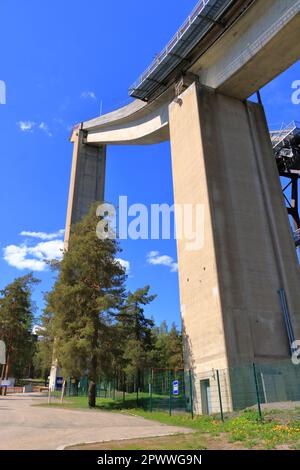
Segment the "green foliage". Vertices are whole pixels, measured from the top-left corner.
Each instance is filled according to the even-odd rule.
[[[127,338],[132,338],[139,342],[143,343],[146,347],[151,345],[151,330],[154,325],[153,320],[145,319],[143,307],[152,302],[157,297],[154,295],[149,295],[150,286],[146,286],[143,288],[138,289],[133,293],[129,292],[125,304],[121,308],[117,319],[119,324]]]
[[[88,215],[78,224],[72,228],[68,251],[66,251],[62,260],[58,277],[53,290],[47,296],[47,311],[51,317],[51,333],[55,340],[54,345],[55,353],[65,376],[81,377],[86,374],[95,382],[100,373],[111,368],[111,344],[113,340],[110,328],[113,316],[123,302],[124,292],[125,273],[120,263],[116,262],[116,254],[120,251],[116,241],[107,239],[103,240],[98,239],[96,232],[97,222],[95,206],[92,206]]]
[[[144,307],[155,299],[156,295],[149,295],[150,286],[146,286],[137,290],[133,293],[129,292],[125,302],[121,307],[117,317],[117,329],[119,337],[120,352],[119,363],[127,376],[132,378],[136,375],[139,375],[140,370],[149,366],[151,359],[151,351],[153,347],[152,334],[152,330],[154,326],[153,320],[147,319],[144,314]]]
[[[129,292],[127,299],[117,318],[117,325],[120,339],[121,351],[119,362],[123,366],[123,370],[127,377],[131,377],[135,379],[135,385],[142,385],[138,376],[142,369],[151,368],[183,368],[182,337],[175,324],[173,324],[169,332],[167,322],[163,321],[159,327],[155,327],[154,321],[147,319],[144,315],[144,306],[148,304],[154,300],[156,296],[149,294],[150,288],[148,285],[143,288],[138,290],[133,293]]]
[[[32,289],[40,280],[34,278],[32,274],[27,275],[16,279],[0,291],[0,338],[6,343],[7,351],[7,358],[8,370],[5,375],[12,375],[18,378],[28,374],[34,353],[35,349],[35,339],[32,334],[35,307],[31,299]]]
[[[35,376],[41,376],[47,378],[49,374],[52,363],[53,356],[53,352],[54,336],[52,326],[52,316],[50,312],[46,309],[45,309],[40,319],[41,326],[37,333],[38,335],[38,340],[36,346],[36,350],[34,360]],[[44,297],[47,298],[47,295]]]
[[[183,360],[182,337],[175,324],[173,323],[170,331],[168,331],[168,327],[165,321],[160,326],[160,327],[153,330],[153,342],[154,346],[152,354],[152,362],[156,368],[168,368],[172,369],[179,368],[183,368]]]
[[[96,234],[96,227],[99,220],[96,216],[96,205],[93,205],[89,213],[81,222],[72,227],[68,250],[60,263],[58,277],[53,289],[46,297],[46,306],[42,319],[43,329],[35,360],[40,370],[48,369],[52,359],[51,350],[53,349],[64,376],[78,379],[84,376],[95,382],[101,377],[116,378],[120,389],[135,390],[141,385],[142,369],[160,366],[165,367],[182,367],[181,336],[174,325],[169,332],[165,321],[158,330],[151,319],[146,318],[144,310],[157,296],[150,294],[150,287],[146,286],[135,291],[126,293],[125,288],[126,275],[116,256],[120,250],[117,240],[99,240]]]

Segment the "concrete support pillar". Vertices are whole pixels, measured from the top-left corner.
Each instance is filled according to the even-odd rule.
[[[91,205],[96,201],[104,201],[106,157],[106,146],[96,146],[85,144],[85,135],[83,130],[77,130],[73,135],[72,140],[74,144],[71,176],[67,214],[65,239],[66,247],[69,239],[71,225],[80,221],[87,213]]]
[[[243,102],[217,93],[213,90],[193,84],[175,101],[170,105],[169,112],[175,204],[203,205],[204,212],[204,244],[196,250],[189,251],[184,236],[178,243],[179,278],[183,325],[185,336],[185,360],[187,368],[192,368],[196,376],[204,377],[207,371],[209,379],[212,369],[222,369],[255,361],[263,363],[284,359],[290,356],[288,337],[278,293],[278,289],[285,289],[292,323],[296,338],[300,339],[300,272],[273,154],[263,108],[259,105],[251,102]],[[195,381],[195,393],[199,394],[199,384]]]

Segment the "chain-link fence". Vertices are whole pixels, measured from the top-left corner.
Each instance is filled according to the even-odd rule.
[[[150,411],[158,410],[167,411],[171,414],[176,413],[190,413],[193,411],[193,407],[191,398],[192,384],[192,377],[189,371],[185,371],[181,369],[172,370],[152,369],[149,374],[149,381],[148,385],[149,389],[149,398],[145,402],[145,408]]]
[[[141,407],[151,412],[158,411],[168,412],[169,414],[182,413],[210,415],[223,419],[228,414],[249,408],[255,409],[262,418],[264,407],[280,408],[290,402],[300,402],[300,365],[296,366],[290,361],[283,361],[278,363],[258,364],[251,364],[224,369],[216,369],[200,372],[189,370],[154,369],[139,371],[134,376],[127,376],[99,379],[97,386],[97,397],[114,403],[114,407]],[[88,380],[85,376],[79,380],[68,379],[66,387],[66,395],[70,397],[75,396],[88,396]]]
[[[121,381],[117,377],[111,378],[99,378],[96,385],[96,394],[97,398],[107,399],[115,402],[114,407],[118,405],[126,407],[141,407],[146,410],[153,411],[157,410],[166,411],[170,414],[177,413],[193,413],[194,408],[192,401],[192,376],[191,371],[162,369],[151,369],[149,370],[139,371],[134,375],[127,376],[123,375]],[[87,397],[89,385],[87,376],[79,379],[69,378],[66,383],[65,393],[67,397]],[[105,406],[105,400],[101,403]]]
[[[258,364],[252,364],[234,367],[227,369],[218,370],[214,369],[210,371],[195,374],[194,379],[194,401],[195,411],[199,414],[209,414],[218,415],[223,419],[225,414],[250,408],[257,409],[258,414],[262,419],[263,411],[266,407],[270,408],[280,408],[286,406],[287,402],[294,403],[299,402],[300,407],[300,365],[296,366],[290,361],[283,361],[278,363]]]
[[[88,388],[89,386],[87,377],[84,377],[78,380],[69,378],[66,385],[66,396],[75,396],[79,397],[88,396]],[[116,399],[116,388],[113,379],[109,380],[105,379],[99,379],[96,385],[96,394],[97,398],[107,398]]]

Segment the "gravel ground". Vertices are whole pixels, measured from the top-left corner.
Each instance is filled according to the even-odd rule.
[[[182,428],[169,426],[139,417],[129,416],[125,414],[88,410],[73,410],[32,406],[41,403],[47,403],[47,398],[39,394],[26,394],[22,395],[11,395],[4,397],[0,397],[0,450],[53,450],[76,444],[94,442],[102,442],[114,440],[131,439],[146,437],[164,436],[176,433],[188,433],[192,431]]]

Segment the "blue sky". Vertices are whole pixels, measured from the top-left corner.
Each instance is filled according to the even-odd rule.
[[[0,179],[1,231],[0,240],[0,289],[15,277],[27,273],[29,269],[17,269],[3,259],[5,248],[13,245],[14,249],[7,250],[9,262],[22,267],[31,258],[33,267],[40,269],[43,257],[57,252],[61,235],[56,233],[64,227],[69,183],[72,147],[68,140],[71,127],[76,123],[99,115],[101,100],[104,113],[128,101],[128,88],[169,40],[194,6],[196,0],[186,0],[174,8],[174,0],[152,0],[151,4],[134,0],[108,2],[103,0],[71,0],[44,2],[37,0],[11,0],[1,5],[1,50],[0,79],[5,81],[7,89],[7,105],[0,105],[0,162],[1,166]],[[106,199],[116,204],[119,195],[127,195],[130,203],[173,203],[170,148],[167,143],[156,146],[142,147],[109,147],[108,153]],[[122,243],[123,249],[121,257],[129,261],[131,267],[127,285],[131,290],[149,283],[158,297],[148,309],[146,314],[155,316],[157,321],[180,322],[178,286],[178,277],[171,267],[147,264],[147,253],[155,250],[176,262],[176,242],[172,241],[127,241]],[[265,88],[262,93],[269,123],[272,128],[280,127],[281,123],[300,118],[300,105],[291,104],[292,82],[300,79],[300,67],[298,63]],[[33,296],[41,310],[43,303],[43,292],[49,290],[53,281],[53,274],[48,271],[40,271],[35,274],[43,281]],[[35,238],[31,234],[20,235],[24,232],[44,232]]]

